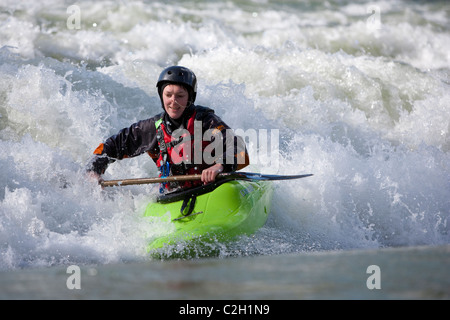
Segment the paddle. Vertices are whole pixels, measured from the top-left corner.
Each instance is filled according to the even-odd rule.
[[[172,176],[162,178],[139,178],[133,179],[111,180],[103,181],[99,184],[104,187],[109,186],[118,186],[133,185],[148,184],[168,182],[181,181],[188,181],[201,180],[201,175],[197,174],[192,175]],[[229,173],[222,173],[217,176],[216,179],[246,180],[251,181],[283,180],[297,179],[311,176],[314,174],[292,175],[273,175],[256,173],[242,172],[233,172]]]

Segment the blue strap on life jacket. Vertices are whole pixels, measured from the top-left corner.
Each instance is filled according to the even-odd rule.
[[[164,154],[163,160],[161,160],[160,173],[161,171],[161,178],[165,178],[169,177],[170,173],[170,164],[167,160],[167,154]],[[160,188],[159,190],[160,194],[163,194],[166,188],[167,184],[167,182],[162,182],[164,183],[160,183]]]

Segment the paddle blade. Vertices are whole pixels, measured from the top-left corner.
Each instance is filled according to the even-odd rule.
[[[264,181],[285,180],[298,179],[308,177],[313,175],[313,174],[291,175],[275,175],[255,173],[245,172],[235,172],[231,173],[227,173],[221,174],[221,177],[228,178],[245,180]]]

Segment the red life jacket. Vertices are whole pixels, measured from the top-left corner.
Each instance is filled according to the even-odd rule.
[[[157,131],[157,138],[160,151],[156,164],[161,173],[159,176],[200,174],[208,165],[203,163],[199,164],[194,164],[194,123],[197,112],[195,110],[192,115],[188,120],[187,125],[186,132],[177,139],[168,133],[163,121],[161,119],[155,123]],[[165,189],[170,191],[176,188],[188,188],[201,185],[203,183],[199,180],[197,181],[187,181],[164,184]],[[201,154],[203,155],[203,149],[211,142],[202,140],[201,146],[202,146]],[[167,172],[167,162],[169,166],[169,172]],[[204,135],[202,134],[200,138]]]

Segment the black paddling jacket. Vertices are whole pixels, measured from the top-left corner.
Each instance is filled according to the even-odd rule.
[[[94,156],[87,168],[88,171],[92,171],[100,175],[104,173],[110,163],[126,158],[138,156],[144,153],[148,153],[155,163],[160,156],[160,150],[157,137],[157,128],[159,123],[164,122],[166,130],[171,134],[175,129],[182,128],[186,128],[187,122],[195,114],[195,121],[201,121],[202,125],[202,136],[208,129],[213,129],[213,134],[209,143],[213,143],[218,136],[222,139],[223,149],[223,155],[218,154],[214,155],[215,163],[222,163],[224,166],[224,171],[229,172],[241,169],[249,164],[249,157],[243,141],[240,137],[234,135],[233,130],[216,115],[212,109],[200,106],[191,105],[186,110],[183,116],[182,123],[178,128],[170,121],[168,115],[164,112],[148,119],[139,121],[127,128],[120,130],[117,134],[110,137],[105,142],[100,144],[94,152]],[[233,138],[233,143],[226,142]],[[216,134],[220,131],[221,135]],[[228,160],[233,159],[232,163]],[[232,158],[229,154],[233,154]]]

